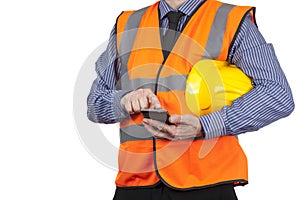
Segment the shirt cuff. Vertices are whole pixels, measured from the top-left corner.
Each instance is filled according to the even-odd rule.
[[[227,135],[226,133],[226,129],[225,125],[224,120],[220,111],[217,111],[210,114],[202,116],[199,119],[202,126],[202,128],[205,134],[205,139],[209,139]]]
[[[115,117],[117,121],[120,121],[129,117],[129,115],[122,107],[120,103],[122,97],[128,93],[132,91],[129,90],[120,90],[116,92],[113,96],[113,101],[112,105],[114,112]]]

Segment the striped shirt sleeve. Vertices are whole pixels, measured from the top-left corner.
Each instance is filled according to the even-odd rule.
[[[120,68],[119,60],[117,56],[116,48],[116,44],[115,25],[111,32],[110,37],[107,48],[100,56],[96,62],[96,67],[97,77],[94,81],[91,88],[90,93],[87,100],[88,109],[87,114],[89,119],[94,122],[99,123],[114,123],[118,122],[123,119],[128,117],[128,115],[122,108],[120,104],[120,100],[122,96],[130,91],[124,90],[116,90],[115,86],[117,82],[117,77],[119,77]]]
[[[241,97],[235,100],[231,106],[225,106],[221,110],[199,118],[206,135],[206,139],[228,135],[237,135],[243,133],[257,130],[281,118],[288,116],[294,110],[294,104],[291,90],[284,74],[277,59],[273,46],[267,43],[252,21],[247,17],[242,23],[238,34],[229,55],[229,62],[236,65],[246,74],[252,78],[253,89]]]

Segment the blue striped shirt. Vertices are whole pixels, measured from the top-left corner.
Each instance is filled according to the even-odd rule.
[[[292,94],[288,83],[277,59],[272,44],[267,43],[250,18],[246,17],[242,23],[228,56],[228,62],[235,64],[246,74],[252,78],[253,89],[242,97],[235,100],[231,106],[225,106],[220,110],[204,116],[199,117],[207,139],[227,135],[237,135],[243,133],[257,130],[281,118],[288,116],[294,110],[294,104]],[[91,121],[101,123],[115,123],[130,116],[122,108],[120,104],[120,98],[130,91],[122,90],[116,90],[115,86],[120,72],[120,61],[117,54],[116,47],[116,43],[115,26],[111,33],[108,45],[106,51],[102,53],[96,63],[96,71],[98,75],[92,86],[88,99],[88,117]],[[177,9],[186,15],[180,19],[177,29],[181,31],[186,20],[191,16],[194,11],[205,0],[188,0]],[[159,3],[160,17],[160,24],[161,28],[168,28],[168,20],[166,15],[171,9],[164,0]]]

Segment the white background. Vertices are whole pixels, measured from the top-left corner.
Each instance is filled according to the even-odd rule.
[[[73,114],[73,93],[77,76],[85,60],[94,49],[107,40],[115,19],[122,10],[136,9],[155,2],[143,0],[112,0],[108,1],[94,0],[77,1],[79,0],[25,1],[14,0],[0,2],[0,89],[1,93],[0,104],[0,200],[39,199],[70,199],[107,200],[112,199],[115,187],[114,182],[116,171],[102,165],[87,152],[82,143],[76,129]],[[299,112],[298,108],[300,79],[296,70],[299,66],[299,31],[295,29],[298,19],[298,7],[293,0],[287,0],[283,2],[251,0],[232,0],[226,2],[244,5],[253,5],[257,7],[257,22],[261,31],[268,42],[273,43],[279,60],[292,88],[296,105],[296,109],[292,115],[273,124],[257,132],[245,134],[239,138],[249,159],[249,185],[236,189],[240,200],[261,199],[299,199],[298,184],[300,179],[299,170],[299,158],[300,146],[298,140],[299,136]],[[117,142],[118,138],[117,127],[112,125],[101,127],[113,142]]]

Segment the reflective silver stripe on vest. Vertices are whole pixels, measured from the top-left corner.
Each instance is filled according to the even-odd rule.
[[[174,75],[172,76],[167,77],[163,78],[160,78],[158,83],[158,87],[157,91],[162,92],[166,92],[174,90],[185,90],[186,85],[187,75]],[[142,88],[151,88],[154,92],[154,90],[156,83],[156,79],[140,78],[136,78],[138,79],[127,80],[123,80],[122,85],[122,89],[137,90],[135,89]]]
[[[230,11],[236,6],[232,5],[223,3],[219,8],[214,19],[210,32],[208,40],[206,46],[206,51],[202,59],[215,59],[220,55],[222,48],[223,40],[226,28],[227,21]]]
[[[146,7],[139,10],[138,10],[131,14],[125,26],[124,31],[123,33],[122,31],[122,35],[120,43],[120,50],[119,54],[120,60],[122,64],[121,69],[121,75],[120,79],[117,84],[116,88],[121,90],[123,82],[129,80],[127,72],[127,65],[131,51],[133,46],[140,21],[145,12],[148,8],[149,7]]]
[[[226,28],[227,21],[230,11],[236,6],[224,3],[219,7],[219,8],[214,19],[206,46],[206,50],[204,54],[202,59],[213,59],[217,58],[220,54],[222,49],[223,40]],[[135,12],[130,16],[125,27],[122,37],[120,45],[120,54],[121,62],[123,66],[121,70],[121,76],[126,74],[127,69],[127,65],[132,47],[135,40],[136,35],[140,21],[143,15],[148,7],[146,7]]]
[[[128,142],[129,141],[146,140],[152,140],[152,135],[145,129],[143,125],[131,125],[120,129],[120,143]]]

